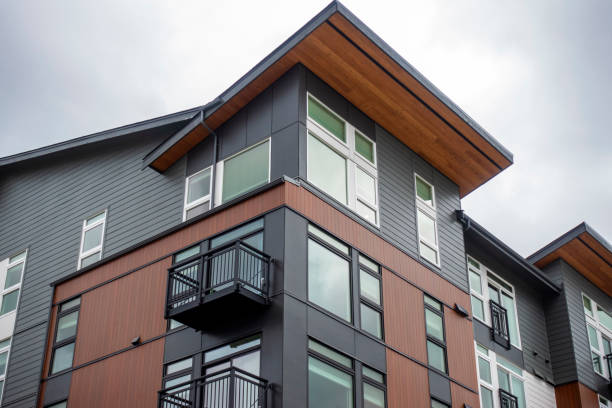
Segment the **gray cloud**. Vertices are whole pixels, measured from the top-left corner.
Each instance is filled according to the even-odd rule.
[[[515,154],[515,164],[462,201],[467,212],[525,256],[585,219],[604,236],[612,237],[612,222],[609,215],[612,202],[612,146],[607,121],[612,112],[612,52],[612,3],[605,1],[560,2],[556,1],[490,2],[486,1],[372,2],[347,0],[344,4]],[[90,3],[81,1],[43,2],[0,2],[0,157],[206,103],[215,97],[318,12],[327,2],[252,2],[152,1]]]

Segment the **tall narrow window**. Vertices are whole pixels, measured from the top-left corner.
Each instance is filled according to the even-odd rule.
[[[378,211],[376,143],[357,130],[349,123],[336,114],[311,95],[307,96],[308,117],[307,126],[308,130],[307,153],[307,180],[339,202],[348,207],[370,223],[378,225]]]
[[[440,266],[436,211],[434,187],[421,177],[415,174],[416,205],[417,219],[417,226],[419,241],[419,252],[422,258],[437,266]]]
[[[265,184],[269,182],[270,174],[270,138],[266,140],[248,148],[224,160],[217,165],[217,186],[220,190],[215,192],[216,202],[218,204],[224,203]]]
[[[309,408],[334,408],[339,407],[354,408],[354,396],[353,385],[354,377],[353,360],[340,353],[310,339],[308,345],[309,349],[308,354],[308,404]]]
[[[185,187],[185,200],[184,205],[183,220],[187,220],[196,216],[202,214],[210,209],[210,203],[212,179],[212,166],[191,175],[186,178]]]
[[[386,408],[386,395],[385,378],[383,374],[366,366],[362,366],[362,382],[363,404],[364,408]]]
[[[13,256],[8,258],[7,266],[3,284],[0,292],[2,297],[0,305],[0,316],[13,312],[16,310],[19,301],[20,291],[27,255],[27,251],[23,251]]]
[[[2,398],[3,392],[6,375],[7,365],[8,367],[8,361],[9,351],[11,343],[11,339],[10,337],[0,341],[0,401]]]
[[[192,395],[191,396],[192,388],[188,381],[192,381],[193,373],[193,357],[189,357],[164,365],[163,389],[172,389],[172,394],[176,401],[191,401]],[[162,405],[170,407],[173,405]]]
[[[361,328],[378,338],[383,338],[383,323],[382,314],[383,312],[381,294],[381,279],[379,266],[375,263],[362,255],[359,255],[359,275],[360,297],[361,302],[360,307]]]
[[[447,372],[446,348],[444,322],[443,315],[443,305],[436,300],[424,294],[425,316],[427,343],[428,365],[444,373]]]
[[[583,293],[582,298],[584,308],[586,323],[587,335],[590,347],[590,352],[593,369],[596,373],[608,379],[612,378],[611,368],[612,360],[612,324],[610,314],[588,296]]]
[[[492,351],[477,343],[475,343],[476,352],[480,399],[482,408],[509,407],[515,406],[519,408],[526,408],[525,392],[524,387],[524,378],[521,368],[497,355]],[[496,398],[498,401],[497,405],[495,402]]]
[[[71,368],[73,361],[75,344],[77,332],[78,319],[80,308],[80,298],[74,298],[59,305],[57,323],[54,339],[50,374],[55,374]]]
[[[103,211],[83,221],[82,235],[78,267],[82,268],[92,264],[100,260],[101,259],[106,219],[107,212]]]

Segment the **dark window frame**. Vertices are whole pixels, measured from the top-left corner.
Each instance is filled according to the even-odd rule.
[[[437,345],[443,349],[445,369],[445,371],[442,371],[437,368],[430,365],[429,359],[429,355],[427,355],[427,362],[428,368],[433,370],[444,375],[444,376],[448,376],[448,362],[446,334],[444,314],[444,303],[440,301],[436,298],[426,293],[423,293],[424,311],[425,332],[426,336],[426,348],[427,346],[427,342],[431,342]],[[434,336],[430,336],[427,332],[427,310],[437,314],[441,317],[443,335],[444,341],[441,341]],[[424,299],[428,297],[436,302],[440,304],[441,310],[435,308],[427,303]]]
[[[71,370],[74,363],[74,350],[72,356],[72,361],[70,367],[53,373],[53,367],[55,359],[55,356],[57,349],[73,343],[76,345],[76,339],[78,332],[79,322],[80,324],[81,296],[76,297],[73,297],[64,301],[57,306],[58,310],[56,318],[53,339],[53,343],[51,357],[49,367],[49,374],[54,376]],[[61,318],[74,312],[78,311],[76,328],[74,335],[58,342],[56,341],[58,330],[59,322]],[[79,304],[63,311],[62,306],[78,298],[79,300]]]
[[[359,326],[362,330],[380,340],[384,341],[385,337],[384,314],[384,307],[382,273],[381,265],[378,265],[378,272],[372,270],[366,265],[357,260],[358,278],[358,296],[360,304],[364,304],[378,312],[381,318],[381,337],[378,337],[371,333],[361,327],[361,309],[360,312],[360,317]],[[378,305],[362,295],[361,288],[361,270],[380,281],[379,282],[379,287],[380,305]],[[363,254],[359,253],[362,257],[365,257],[372,262],[378,264]]]
[[[387,377],[385,373],[383,373],[364,364],[361,364],[362,369],[361,372],[361,379],[362,385],[361,396],[361,400],[362,406],[365,406],[364,390],[363,383],[367,383],[367,384],[379,389],[384,392],[384,407],[387,408],[388,406],[387,389],[387,385],[386,381]],[[383,383],[374,380],[367,376],[363,375],[363,367],[367,367],[369,369],[377,372],[382,375],[383,379]]]
[[[200,352],[201,356],[200,372],[199,375],[204,376],[207,368],[230,361],[235,358],[252,352],[256,350],[261,350],[263,341],[263,334],[259,332],[249,335],[240,337],[228,342],[205,349]],[[244,340],[259,337],[259,344],[250,347],[246,349],[235,352],[210,361],[205,361],[205,354],[213,350]],[[262,362],[261,355],[260,355],[260,363],[259,370],[261,375]]]
[[[310,390],[309,375],[309,358],[311,357],[319,361],[343,372],[351,376],[352,380],[353,408],[355,408],[357,399],[356,392],[357,377],[356,362],[354,358],[316,339],[308,337],[306,346],[307,356],[306,360],[307,374],[306,380],[307,384],[306,390],[307,392],[306,405],[309,406],[309,394]],[[329,349],[350,359],[351,363],[351,368],[348,367],[312,349],[308,345],[308,340],[311,340]],[[363,391],[360,398],[363,399]]]
[[[170,362],[164,363],[163,369],[162,384],[162,389],[166,389],[166,382],[184,376],[189,373],[190,377],[189,382],[194,378],[194,369],[195,359],[193,354],[192,356],[188,356],[174,360]],[[167,372],[168,366],[187,359],[191,359],[191,367],[183,369],[179,371],[169,374]]]

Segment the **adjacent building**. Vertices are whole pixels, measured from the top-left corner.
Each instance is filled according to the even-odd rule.
[[[612,267],[612,249],[604,239],[584,223],[526,260],[461,211],[461,199],[512,164],[513,155],[438,90],[339,2],[332,3],[221,95],[204,106],[0,159],[0,329],[1,407],[162,407],[166,408],[295,407],[371,408],[400,407],[609,407]]]

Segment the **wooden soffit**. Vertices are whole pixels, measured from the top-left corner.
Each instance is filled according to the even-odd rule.
[[[339,3],[333,3],[218,98],[221,102],[204,114],[204,124],[194,129],[164,151],[156,155],[148,165],[162,172],[237,112],[296,64],[301,63],[333,88],[359,109],[456,183],[463,197],[512,164],[512,155],[422,77]]]

